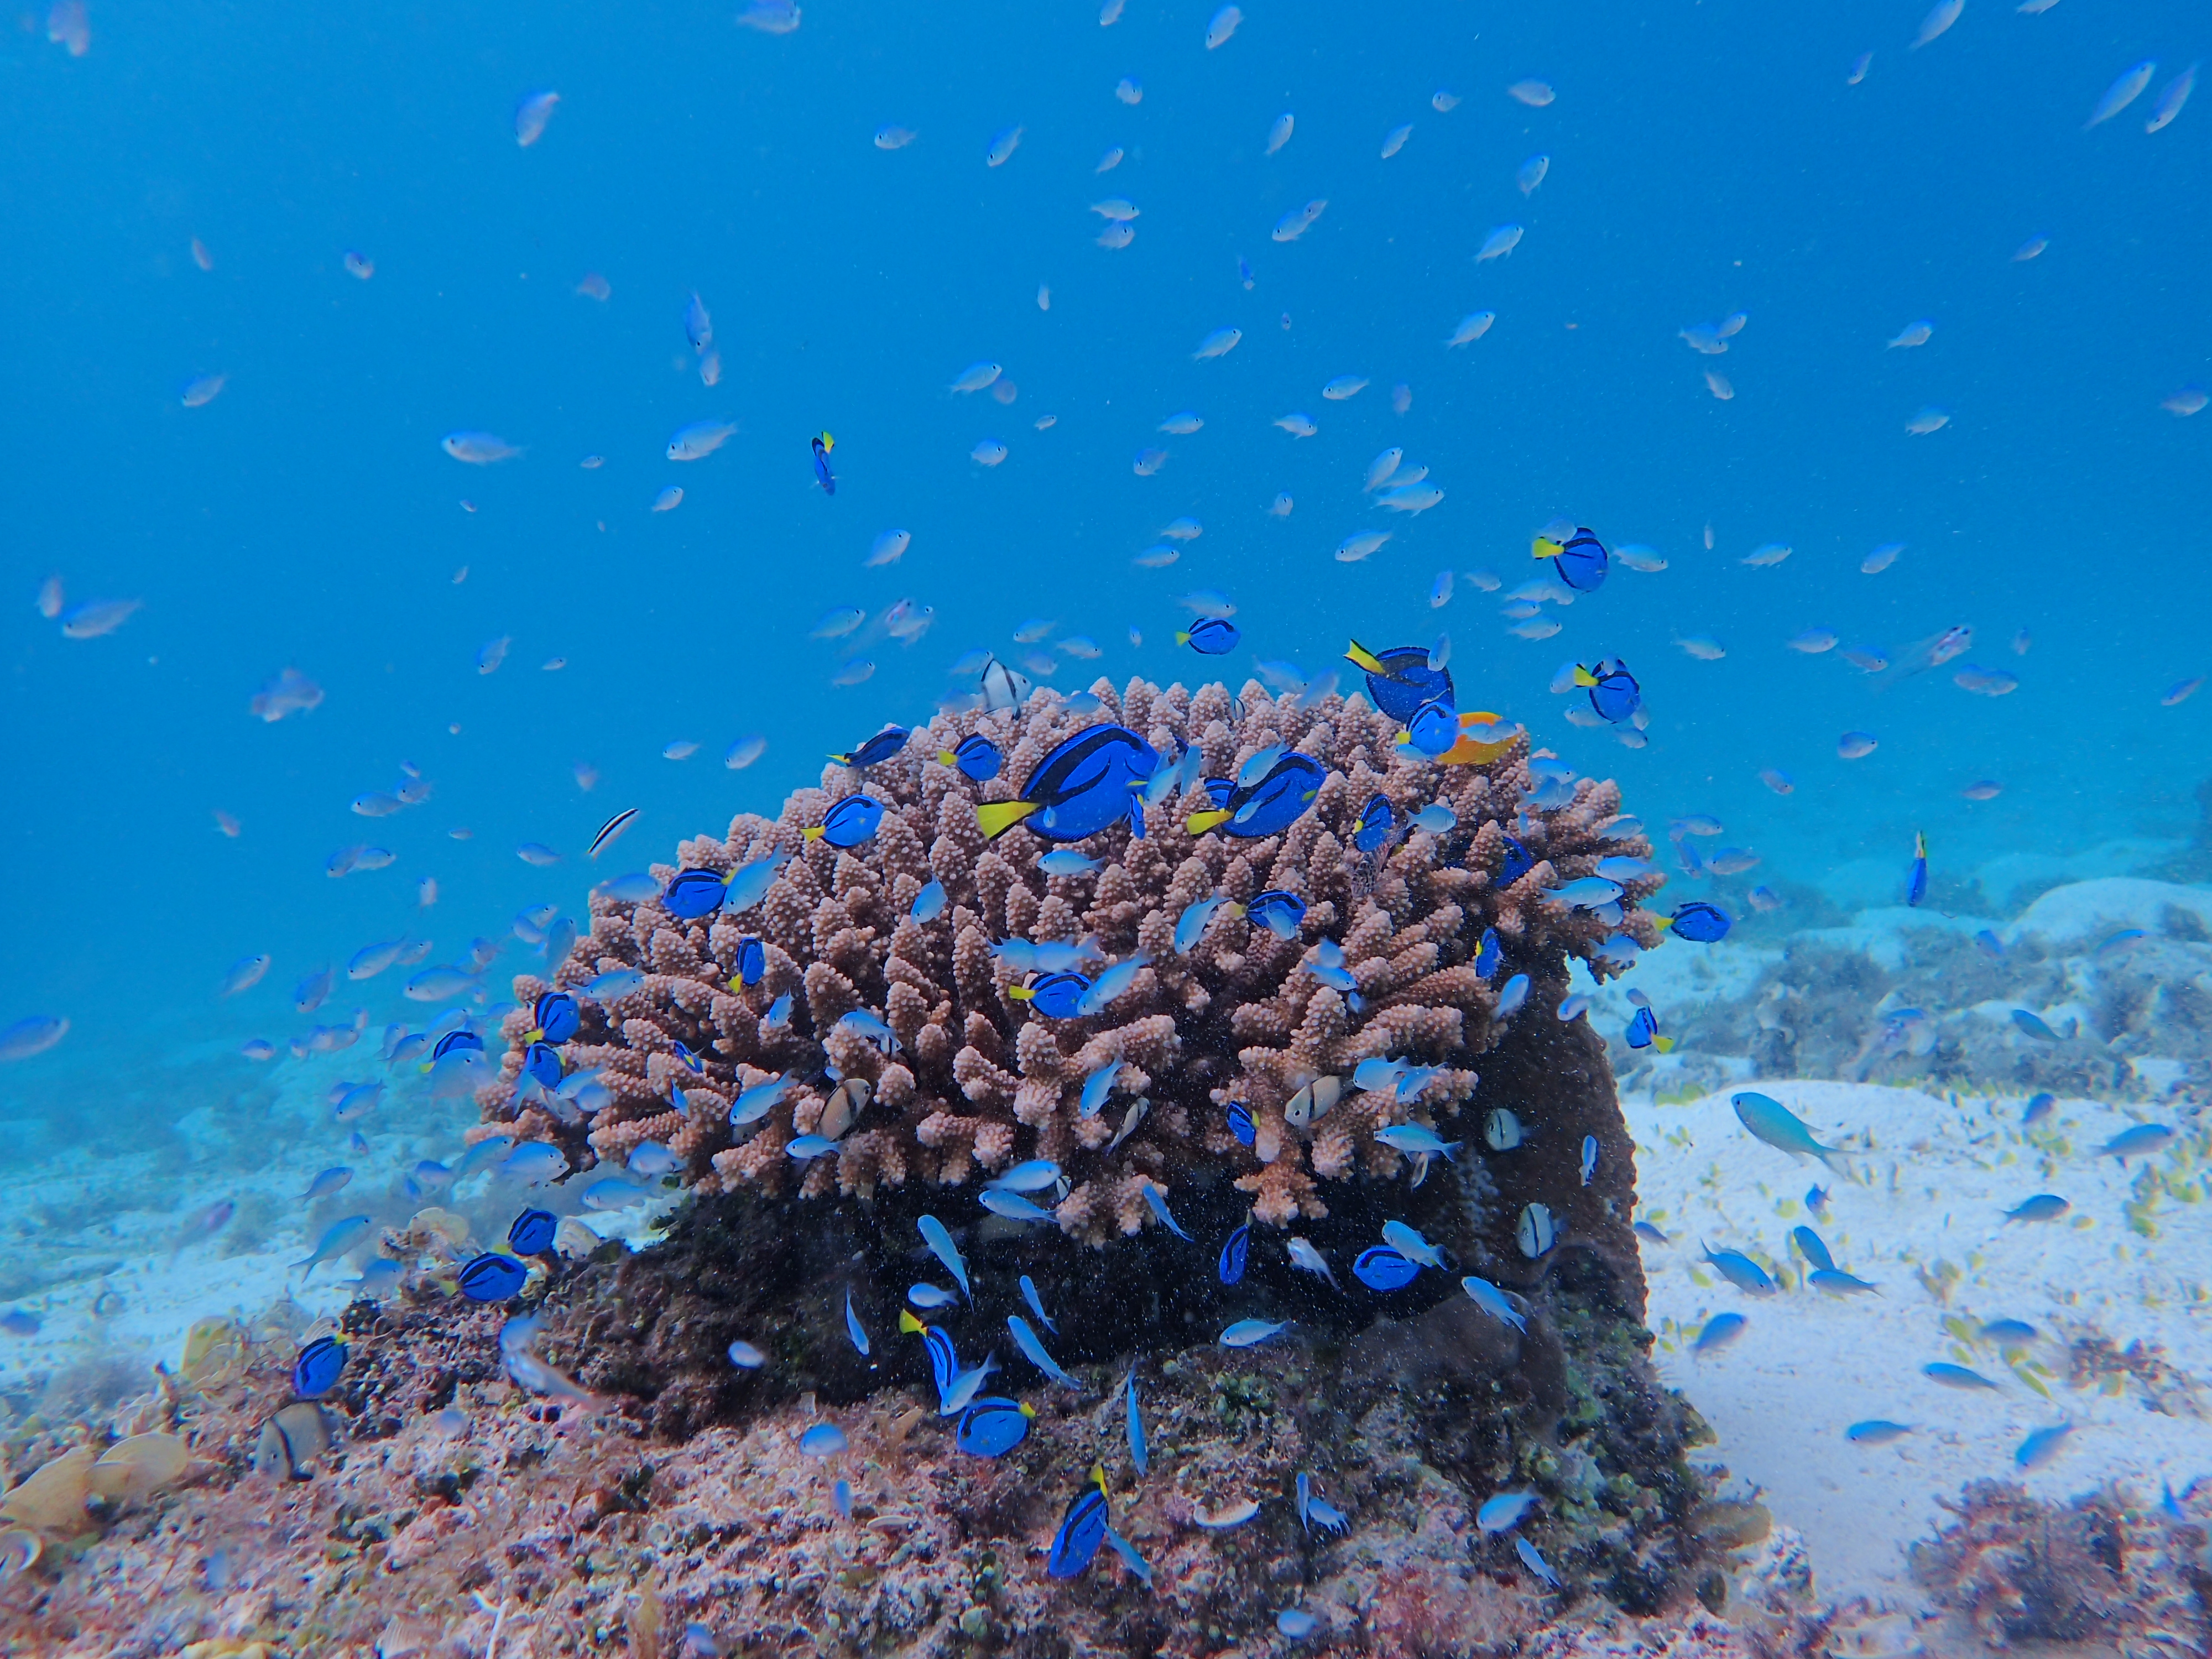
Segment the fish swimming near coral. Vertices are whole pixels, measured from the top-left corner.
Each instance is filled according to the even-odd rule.
[[[1125,726],[1105,725],[1090,727],[1063,741],[1037,763],[1018,800],[984,804],[977,808],[977,818],[988,838],[994,839],[1018,824],[1047,839],[1065,843],[1085,840],[1121,817],[1130,817],[1141,832],[1141,808],[1133,805],[1158,763],[1158,755],[1144,738]]]
[[[1816,1140],[1809,1125],[1769,1097],[1752,1091],[1732,1095],[1730,1102],[1739,1120],[1754,1137],[1796,1158],[1814,1156],[1834,1167],[1833,1159],[1846,1156],[1843,1149],[1822,1145]]]

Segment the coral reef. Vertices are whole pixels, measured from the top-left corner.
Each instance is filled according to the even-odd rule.
[[[1620,801],[1613,784],[1532,775],[1524,739],[1485,766],[1410,765],[1393,749],[1398,725],[1359,700],[1330,696],[1307,708],[1249,684],[1242,693],[1096,685],[1099,713],[1078,716],[1043,693],[1022,709],[941,715],[896,754],[860,772],[834,766],[772,820],[741,814],[726,836],[684,842],[680,866],[722,873],[771,856],[788,859],[755,911],[684,922],[656,900],[593,899],[592,930],[553,975],[563,988],[632,969],[644,983],[586,1009],[583,1027],[562,1051],[568,1069],[595,1072],[613,1098],[589,1121],[517,1091],[529,1015],[509,1016],[501,1080],[477,1091],[487,1133],[555,1141],[580,1166],[659,1139],[681,1157],[696,1190],[880,1196],[959,1184],[1025,1157],[1056,1159],[1075,1182],[1054,1212],[1062,1231],[1094,1245],[1148,1224],[1148,1188],[1173,1205],[1224,1172],[1261,1222],[1278,1226],[1330,1212],[1324,1182],[1397,1176],[1407,1160],[1376,1134],[1410,1118],[1450,1119],[1475,1091],[1474,1060],[1498,1040],[1498,988],[1512,971],[1538,981],[1527,1018],[1547,1018],[1569,952],[1591,960],[1609,933],[1656,944],[1656,925],[1632,908],[1661,878],[1631,881],[1619,925],[1547,901],[1541,890],[1589,872],[1600,855],[1649,855],[1633,825],[1607,836]],[[1170,795],[1146,809],[1142,839],[1121,823],[1079,844],[1102,866],[1086,874],[1048,874],[1037,863],[1049,846],[1021,829],[987,843],[975,807],[1011,798],[1057,742],[1102,720],[1125,722],[1165,756],[1195,748],[1209,776],[1230,777],[1261,750],[1289,744],[1328,769],[1312,805],[1279,836],[1188,835],[1183,819],[1205,797]],[[1049,1021],[1010,994],[1024,975],[995,945],[1013,939],[1079,945],[1103,961],[1145,963],[1111,1006],[1088,1017]],[[1411,1108],[1387,1091],[1355,1091],[1303,1131],[1285,1113],[1302,1085],[1384,1055],[1443,1068]],[[1224,911],[1187,951],[1173,938],[1186,907],[1217,894],[1242,902],[1265,890],[1293,892],[1307,908],[1291,939]],[[819,1129],[833,1085],[824,1069],[869,1084],[872,1099],[830,1154],[796,1164],[789,1144]],[[886,809],[872,837],[846,850],[805,833],[862,787]],[[981,787],[935,757],[979,732],[1006,751],[1005,768]],[[733,1133],[728,1109],[739,1094],[788,1073],[796,1084],[768,1116]],[[1361,812],[1376,793],[1390,799],[1400,831],[1374,855],[1353,846]],[[1086,1115],[1079,1103],[1085,1079],[1117,1060],[1116,1102]],[[1356,994],[1310,972],[1323,940],[1340,945]],[[747,936],[766,946],[757,983],[732,987],[732,964]],[[1502,939],[1507,970],[1486,980],[1471,961],[1486,927]],[[911,907],[933,878],[950,897],[939,917],[917,922]],[[1435,802],[1449,807],[1454,828],[1403,831],[1407,817]],[[1224,1118],[1231,1101],[1249,1111],[1256,1139],[1242,1148]],[[1525,847],[1534,866],[1503,881],[1510,835]],[[544,986],[526,975],[514,983],[526,1008]],[[788,993],[789,1018],[773,1026],[763,1017]],[[896,1042],[846,1018],[880,1018]]]
[[[2208,1572],[2205,1551],[2212,1502],[2196,1491],[2159,1508],[2137,1507],[2112,1491],[2087,1494],[2061,1506],[2036,1499],[2015,1484],[1984,1480],[1969,1484],[1957,1502],[1946,1504],[1957,1520],[1911,1552],[1914,1572],[1940,1605],[1966,1622],[1987,1646],[2002,1648],[2025,1643],[2094,1643],[2100,1650],[2143,1655],[2203,1653],[2212,1643],[2211,1572]]]

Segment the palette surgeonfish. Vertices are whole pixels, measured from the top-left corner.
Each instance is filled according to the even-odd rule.
[[[1103,1465],[1095,1464],[1082,1488],[1071,1502],[1052,1541],[1045,1566],[1048,1577],[1069,1580],[1080,1575],[1095,1557],[1109,1530],[1109,1492]]]
[[[1592,592],[1602,585],[1609,568],[1609,553],[1589,528],[1572,526],[1564,520],[1556,520],[1547,525],[1531,542],[1534,558],[1552,560],[1561,581],[1577,592]]]
[[[1134,833],[1142,836],[1141,791],[1158,765],[1158,755],[1145,739],[1126,726],[1108,724],[1088,727],[1060,743],[1038,763],[1018,800],[980,804],[976,814],[987,837],[994,839],[1018,823],[1047,840],[1072,843],[1097,834],[1126,815]]]
[[[809,826],[801,832],[806,840],[819,839],[843,851],[862,845],[874,837],[886,810],[883,803],[864,793],[842,798],[829,809],[821,825]]]
[[[1401,722],[1408,722],[1425,704],[1439,700],[1448,707],[1455,706],[1452,680],[1444,668],[1430,666],[1431,649],[1425,646],[1400,646],[1376,654],[1353,640],[1345,657],[1364,672],[1370,698],[1382,713]]]
[[[1586,690],[1593,710],[1606,721],[1614,724],[1632,718],[1642,707],[1640,684],[1619,658],[1600,660],[1592,666],[1575,665],[1573,684]]]
[[[963,738],[955,749],[939,751],[937,757],[941,763],[954,767],[972,781],[985,782],[997,776],[1004,763],[1004,755],[995,743],[979,732]]]
[[[706,869],[683,869],[672,878],[659,896],[661,905],[681,920],[697,920],[726,908],[732,914],[740,913],[758,902],[773,884],[782,860],[781,855],[771,854],[735,867],[726,874]]]
[[[895,757],[905,748],[911,736],[908,729],[891,724],[847,753],[830,755],[829,758],[838,761],[849,769],[858,769],[881,763]]]
[[[1294,750],[1283,754],[1255,784],[1236,788],[1220,805],[1189,815],[1185,825],[1189,834],[1198,836],[1217,828],[1237,838],[1258,839],[1280,834],[1310,807],[1328,775],[1326,769],[1311,757]]]

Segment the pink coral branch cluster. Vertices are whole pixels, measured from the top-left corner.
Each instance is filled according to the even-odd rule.
[[[1073,1183],[1054,1212],[1066,1234],[1096,1244],[1147,1224],[1146,1189],[1233,1178],[1258,1219],[1279,1225],[1327,1214],[1326,1182],[1397,1176],[1407,1162],[1377,1132],[1455,1115],[1475,1088],[1477,1061],[1500,1036],[1498,988],[1512,972],[1557,982],[1570,954],[1610,972],[1598,946],[1614,932],[1654,945],[1657,926],[1635,906],[1662,878],[1631,882],[1618,924],[1560,906],[1544,890],[1591,872],[1601,856],[1650,853],[1611,782],[1578,779],[1564,805],[1536,806],[1525,738],[1483,766],[1440,766],[1407,759],[1393,722],[1356,696],[1301,704],[1260,688],[1156,686],[1093,687],[1103,709],[1079,717],[1042,692],[1023,708],[940,714],[895,757],[860,773],[834,765],[771,820],[750,814],[679,848],[680,866],[724,872],[768,856],[787,860],[757,908],[687,922],[657,902],[593,898],[591,928],[553,976],[573,991],[617,969],[642,973],[641,987],[586,1010],[563,1064],[597,1072],[611,1100],[584,1125],[516,1093],[527,1014],[508,1016],[501,1081],[477,1091],[485,1126],[617,1160],[646,1139],[671,1146],[698,1190],[874,1195],[912,1182],[954,1187],[1023,1158],[1056,1159]],[[1012,799],[1055,744],[1102,720],[1129,726],[1165,757],[1194,748],[1218,778],[1275,744],[1297,749],[1328,769],[1312,805],[1281,834],[1256,839],[1188,833],[1185,816],[1210,804],[1197,790],[1146,806],[1142,838],[1122,820],[1079,846],[1103,866],[1085,874],[1048,874],[1037,861],[1051,847],[1019,827],[989,842],[976,820],[979,803]],[[1025,975],[993,947],[1012,939],[1074,946],[1093,969],[1142,954],[1147,963],[1103,1012],[1054,1021],[1012,994]],[[1188,951],[1175,949],[1176,924],[1189,904],[1217,895],[1243,903],[1267,889],[1294,893],[1307,908],[1287,940],[1225,905]],[[831,1072],[870,1085],[868,1103],[830,1152],[801,1163],[788,1148],[822,1125]],[[864,790],[886,808],[873,838],[848,850],[805,836],[842,798]],[[1413,1102],[1349,1086],[1360,1060],[1385,1055],[1442,1069]],[[1000,776],[980,787],[938,757],[980,732],[1006,754]],[[792,1085],[765,1117],[733,1127],[730,1107],[747,1091],[788,1075]],[[1354,842],[1363,811],[1378,793],[1391,803],[1396,830],[1371,854]],[[1346,1079],[1340,1104],[1318,1118],[1288,1110],[1301,1087],[1326,1076]],[[1314,972],[1323,941],[1337,942],[1357,991],[1334,989]],[[732,976],[743,939],[762,941],[766,969],[749,987]],[[1486,980],[1473,961],[1486,928],[1502,940],[1506,966]],[[1404,826],[1432,802],[1449,807],[1457,825],[1439,834]],[[1086,1114],[1085,1080],[1117,1060],[1110,1101]],[[1241,1101],[1255,1127],[1249,1149],[1227,1127],[1229,1103]],[[933,879],[950,902],[926,923],[911,910]],[[1511,840],[1534,866],[1501,884]],[[527,975],[514,982],[525,1010],[545,983]]]

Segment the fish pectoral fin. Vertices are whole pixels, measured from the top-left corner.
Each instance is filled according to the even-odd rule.
[[[979,823],[988,839],[994,839],[1038,810],[1037,804],[1025,800],[983,803],[976,808]]]

